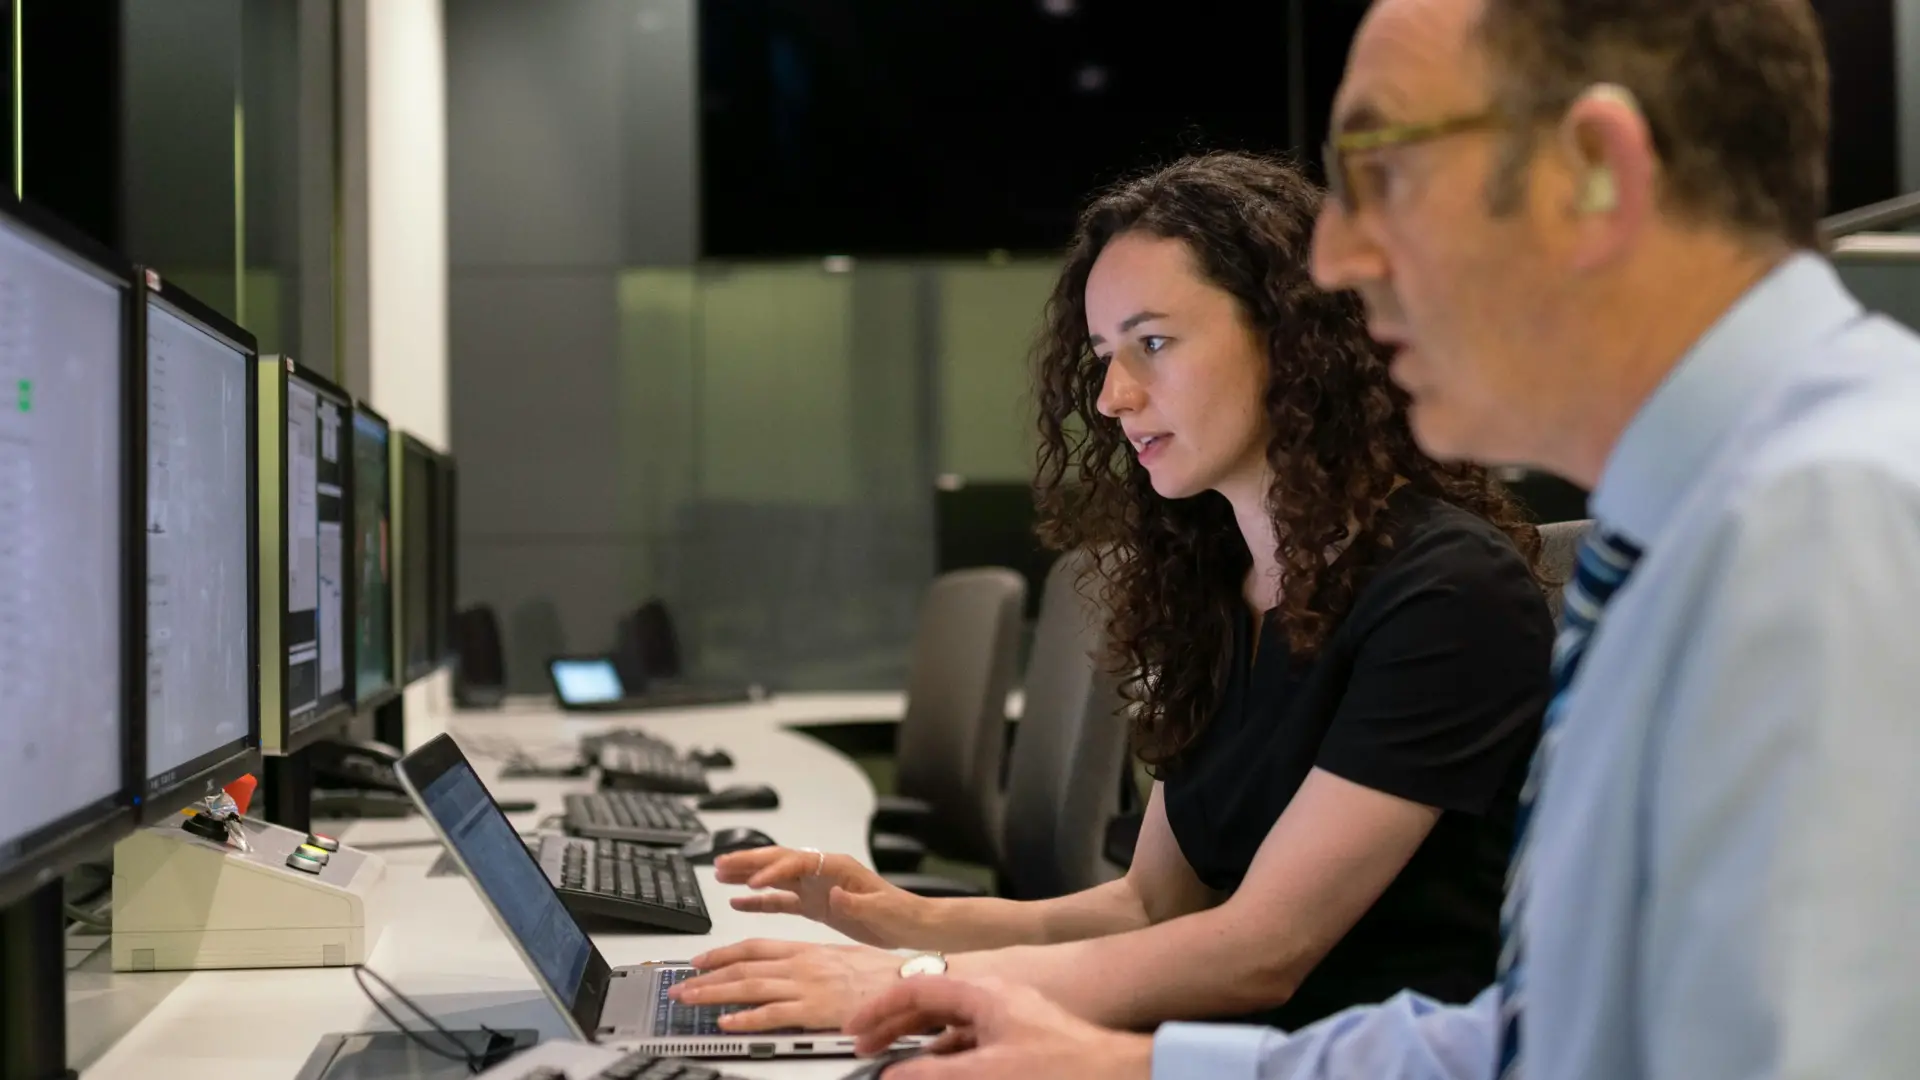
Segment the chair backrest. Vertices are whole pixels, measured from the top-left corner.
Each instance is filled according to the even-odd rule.
[[[1573,576],[1579,548],[1593,524],[1590,519],[1542,525],[1539,529],[1542,541],[1541,570],[1547,592],[1548,605],[1556,625],[1560,623],[1563,599],[1563,589]]]
[[[506,684],[504,649],[497,615],[490,605],[482,604],[459,611],[456,615],[453,628],[453,637],[457,658],[455,675],[456,689],[468,687],[501,688]]]
[[[1015,682],[1025,585],[1018,573],[998,567],[956,571],[937,578],[926,592],[917,621],[906,709],[896,740],[897,787],[900,794],[927,801],[933,809],[924,839],[933,850],[952,858],[996,865],[1000,833],[1000,781],[1006,722],[1006,700]]]
[[[517,604],[509,617],[507,645],[509,652],[507,671],[510,689],[520,693],[551,693],[551,685],[548,670],[549,659],[569,653],[564,626],[558,607],[549,597],[534,597]]]
[[[1025,682],[1025,705],[1012,746],[1003,823],[1002,881],[1011,899],[1034,900],[1067,895],[1117,878],[1122,870],[1104,858],[1104,840],[1108,822],[1121,812],[1120,787],[1123,775],[1130,784],[1127,724],[1117,678],[1106,669],[1105,610],[1080,591],[1079,580],[1089,559],[1077,550],[1058,559],[1046,579]]]
[[[678,678],[683,672],[678,639],[671,616],[663,601],[652,597],[621,621],[617,628],[614,655],[616,667],[630,692],[636,692],[653,680]]]

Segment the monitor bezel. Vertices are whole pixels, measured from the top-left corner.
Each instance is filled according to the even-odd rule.
[[[441,593],[435,606],[439,619],[440,641],[438,667],[451,669],[458,661],[453,629],[457,612],[457,479],[458,471],[456,459],[451,453],[441,453],[436,456],[437,471],[435,479],[435,522],[437,526],[440,558],[437,565]]]
[[[282,731],[281,754],[292,754],[316,742],[338,737],[358,711],[351,678],[347,682],[340,701],[317,711],[313,719],[295,731],[292,726],[289,706],[290,672],[286,657],[287,627],[290,616],[287,606],[286,583],[289,538],[286,517],[290,493],[285,476],[288,463],[286,433],[288,380],[297,378],[341,406],[346,420],[351,423],[352,396],[329,379],[297,363],[292,357],[282,357],[284,374],[279,381],[279,459],[276,465],[280,473],[280,604],[280,698]],[[350,535],[353,523],[349,488],[342,509],[343,535]],[[352,662],[350,636],[343,631],[343,648],[347,653],[345,662]],[[343,587],[343,617],[348,598]],[[352,469],[345,470],[349,486]]]
[[[158,823],[242,776],[259,773],[262,757],[260,602],[259,468],[258,347],[256,337],[150,268],[135,268],[141,284],[139,302],[134,305],[139,377],[140,413],[144,416],[149,402],[147,353],[150,305],[158,299],[201,328],[239,348],[246,358],[246,511],[248,579],[248,720],[246,733],[235,740],[179,764],[157,777],[147,773],[145,745],[140,752],[143,797],[141,815],[143,823]],[[145,521],[146,480],[143,453],[141,522]],[[136,427],[145,448],[147,427],[144,422]]]
[[[400,614],[399,621],[401,650],[397,659],[402,675],[403,685],[411,685],[434,674],[442,665],[442,658],[434,655],[434,644],[431,638],[434,599],[433,566],[429,564],[427,573],[429,590],[426,615],[428,626],[427,656],[417,665],[409,663],[406,647],[408,629],[405,624],[405,586],[406,570],[404,557],[396,563],[395,585]],[[401,483],[396,493],[400,496],[402,515],[407,485],[405,478],[405,457],[408,452],[416,452],[427,464],[427,491],[423,497],[427,500],[427,527],[430,534],[434,527],[439,453],[411,433],[401,431],[399,470]],[[404,555],[406,547],[418,541],[427,547],[428,560],[432,559],[430,537],[414,537],[402,523],[400,552]]]
[[[358,679],[359,654],[357,628],[359,609],[358,566],[356,561],[352,577],[353,588],[347,600],[348,621],[356,630],[349,636],[348,659],[354,673],[355,709],[361,713],[384,706],[401,695],[403,688],[400,676],[400,662],[390,639],[386,665],[387,685],[363,698],[359,696]],[[390,563],[392,570],[388,586],[389,636],[391,640],[396,615],[397,547],[392,544],[394,495],[391,460],[395,434],[393,426],[385,416],[364,401],[354,399],[352,420],[365,414],[387,431],[387,459],[380,467],[387,473],[386,510],[389,525]],[[349,469],[348,498],[356,515],[359,477],[356,469]],[[354,520],[356,537],[359,523]]]
[[[143,404],[137,391],[134,313],[139,292],[132,266],[116,254],[65,223],[0,191],[0,223],[26,233],[32,241],[50,246],[121,289],[121,354],[119,361],[121,396],[121,524],[122,628],[120,666],[122,675],[120,789],[0,846],[0,907],[5,907],[45,885],[55,883],[63,873],[132,833],[138,824],[140,793],[144,784],[145,628],[145,544],[132,542],[136,534],[144,538],[145,452]]]
[[[0,164],[5,165],[4,177],[0,179],[0,193],[10,197],[17,195],[15,180],[19,174],[18,143],[20,136],[16,114],[20,105],[15,96],[15,81],[18,74],[15,64],[16,53],[23,46],[16,38],[16,0],[0,0]]]

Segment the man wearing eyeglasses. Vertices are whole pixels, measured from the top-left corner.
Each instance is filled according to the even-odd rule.
[[[1540,466],[1594,489],[1595,529],[1582,549],[1555,658],[1556,695],[1521,810],[1497,982],[1468,1006],[1447,1007],[1407,994],[1292,1033],[1209,1025],[1164,1025],[1153,1038],[1097,1031],[1025,990],[936,980],[903,984],[851,1024],[869,1046],[943,1022],[951,1055],[889,1070],[888,1078],[1133,1076],[1158,1080],[1746,1080],[1766,1077],[1874,1080],[1920,1076],[1920,531],[1920,339],[1861,308],[1818,253],[1826,184],[1827,70],[1809,0],[1377,0],[1356,40],[1336,106],[1314,270],[1323,287],[1357,289],[1412,401],[1411,424],[1435,456]]]

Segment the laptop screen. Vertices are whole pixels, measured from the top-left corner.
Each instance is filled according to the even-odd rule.
[[[431,781],[420,798],[512,935],[552,989],[572,1012],[592,951],[591,944],[517,834],[470,767],[463,760]]]
[[[551,662],[552,679],[560,700],[568,705],[587,705],[618,701],[624,697],[624,687],[611,658],[590,658],[586,659],[559,659]]]

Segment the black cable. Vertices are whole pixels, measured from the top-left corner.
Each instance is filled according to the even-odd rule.
[[[109,861],[81,863],[70,872],[66,881],[66,902],[83,908],[102,898],[112,886],[112,865]],[[82,884],[89,874],[97,879],[91,884]]]
[[[352,968],[356,983],[370,1002],[395,1029],[426,1050],[445,1059],[462,1062],[474,1075],[495,1063],[494,1053],[475,1054],[447,1029],[379,974],[367,966],[356,964]],[[450,1051],[427,1040],[422,1033],[403,1025],[367,985],[363,976],[370,976],[389,994],[427,1024],[441,1037],[458,1049]],[[487,1034],[493,1043],[508,1038],[504,1034],[481,1024],[478,1029]]]

